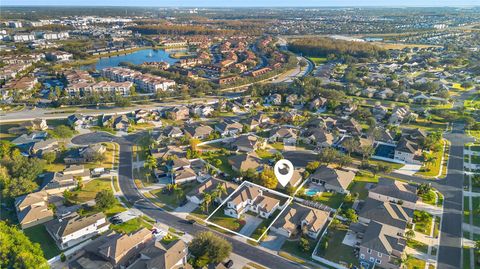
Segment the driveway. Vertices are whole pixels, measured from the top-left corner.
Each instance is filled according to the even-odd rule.
[[[177,207],[174,211],[174,212],[183,213],[189,213],[195,210],[198,206],[197,204],[190,202],[189,202],[183,206],[179,207]]]
[[[239,233],[246,236],[250,236],[253,233],[263,220],[261,218],[253,216],[248,214],[244,214],[246,223],[242,228]]]
[[[421,165],[415,164],[405,164],[404,166],[394,171],[394,173],[402,174],[405,175],[412,176],[421,169]]]
[[[287,239],[287,237],[271,232],[263,242],[261,242],[261,246],[274,251],[279,251],[284,243]]]

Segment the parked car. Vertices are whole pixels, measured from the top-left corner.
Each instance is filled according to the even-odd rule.
[[[231,260],[227,261],[224,265],[226,266],[224,267],[231,268],[232,267],[234,263],[233,260]]]

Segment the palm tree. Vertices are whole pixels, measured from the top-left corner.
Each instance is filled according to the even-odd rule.
[[[211,194],[206,193],[205,195],[204,193],[204,201],[202,203],[202,210],[206,212],[207,213],[208,213],[210,204],[212,202],[212,198]]]
[[[172,183],[168,184],[167,185],[167,190],[170,192],[172,192],[178,188],[177,185],[178,184]]]
[[[146,173],[147,181],[148,183],[149,181],[149,177],[155,168],[157,168],[158,164],[156,158],[151,155],[149,155],[145,161],[144,163],[144,167],[149,170],[149,173]]]
[[[177,188],[174,189],[174,193],[176,200],[177,203],[181,202],[180,201],[180,197],[181,199],[184,195],[184,193],[183,189],[177,187]]]

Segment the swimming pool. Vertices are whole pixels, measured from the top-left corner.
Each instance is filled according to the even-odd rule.
[[[318,193],[322,191],[319,190],[314,188],[309,188],[305,190],[305,194],[308,196],[314,196]]]

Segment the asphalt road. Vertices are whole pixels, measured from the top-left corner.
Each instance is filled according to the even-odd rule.
[[[297,268],[309,268],[262,250],[258,248],[224,235],[220,233],[198,224],[188,224],[182,219],[158,208],[140,194],[133,182],[132,167],[132,143],[135,137],[130,136],[123,138],[116,137],[106,133],[99,133],[83,134],[72,139],[72,143],[80,145],[84,145],[102,142],[109,142],[113,141],[119,144],[120,148],[119,161],[119,184],[125,198],[137,208],[145,214],[158,221],[188,234],[194,235],[202,231],[212,231],[225,238],[232,244],[234,253],[260,264],[268,268],[284,269]]]
[[[443,136],[451,142],[448,166],[448,175],[443,179],[434,181],[400,174],[391,174],[394,176],[419,183],[430,183],[444,195],[444,214],[442,219],[438,264],[438,269],[455,269],[461,267],[462,253],[461,245],[463,216],[462,204],[463,200],[463,154],[464,144],[474,141],[464,133],[464,126],[460,124],[453,124],[452,131]],[[186,224],[179,218],[154,206],[150,201],[144,199],[136,188],[132,179],[132,141],[141,134],[120,138],[104,133],[80,135],[73,139],[72,143],[84,145],[93,143],[113,141],[117,142],[120,146],[119,184],[124,196],[138,209],[161,222],[187,233],[194,234],[209,229],[203,226]],[[232,238],[226,237],[232,244],[235,253],[270,268],[302,268],[302,266],[294,263]],[[302,162],[298,152],[292,152],[290,157],[298,162]]]

